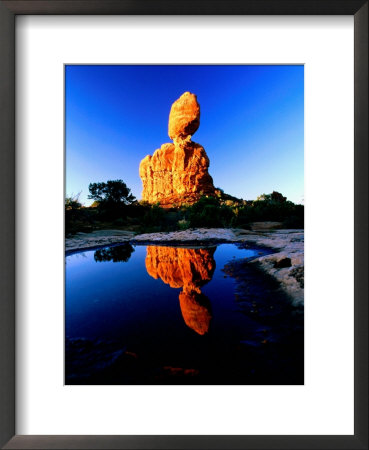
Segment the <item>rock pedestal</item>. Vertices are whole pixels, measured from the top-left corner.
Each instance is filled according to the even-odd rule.
[[[212,178],[208,172],[209,160],[203,146],[191,141],[191,137],[196,131],[200,124],[200,108],[195,95],[186,91],[180,98],[173,103],[169,116],[168,133],[173,142],[164,144],[151,155],[146,156],[140,163],[139,173],[143,184],[142,200],[146,201],[152,204],[158,203],[163,207],[175,207],[184,204],[194,204],[202,195],[215,195],[215,190]]]

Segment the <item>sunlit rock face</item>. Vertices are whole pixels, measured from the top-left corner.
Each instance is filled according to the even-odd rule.
[[[158,203],[163,207],[171,207],[194,203],[203,195],[215,195],[215,190],[212,178],[208,173],[209,159],[203,147],[191,141],[191,136],[198,129],[200,122],[200,108],[195,95],[186,91],[180,98],[173,103],[169,116],[168,133],[173,142],[164,144],[151,155],[146,156],[140,163],[139,172],[143,185],[142,200],[152,203]]]
[[[179,137],[185,138],[195,133],[199,127],[200,123],[200,107],[197,101],[196,95],[188,92],[185,92],[181,97],[174,102],[171,108],[169,117],[168,132],[169,137],[173,140]]]
[[[147,246],[146,267],[148,274],[156,279],[160,279],[173,288],[183,288],[179,296],[181,310],[185,323],[192,329],[202,336],[208,331],[211,318],[211,311],[210,302],[206,296],[201,293],[201,287],[212,279],[215,268],[215,261],[213,256],[216,248],[202,249],[192,249],[167,247]]]

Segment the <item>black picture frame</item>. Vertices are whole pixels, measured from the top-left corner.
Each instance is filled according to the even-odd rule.
[[[368,449],[368,233],[369,229],[368,222],[368,1],[362,0],[188,0],[184,1],[162,0],[0,0],[0,214],[0,247],[2,254],[0,262],[0,445],[8,449],[199,449]],[[16,224],[15,209],[15,93],[15,17],[21,14],[122,14],[126,15],[137,14],[157,15],[162,14],[259,15],[354,15],[354,104],[354,171],[354,212],[355,216],[354,265],[355,274],[354,289],[355,326],[354,345],[354,380],[355,384],[354,401],[354,435],[344,436],[180,436],[46,436],[15,436],[15,304],[16,284],[22,281],[15,279],[15,230]]]

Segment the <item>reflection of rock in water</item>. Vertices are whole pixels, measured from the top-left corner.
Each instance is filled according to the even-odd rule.
[[[165,247],[147,246],[146,267],[148,274],[156,279],[160,278],[165,283],[174,288],[184,288],[179,296],[181,310],[185,323],[192,329],[202,336],[208,331],[211,318],[211,308],[209,299],[201,292],[201,287],[212,279],[215,268],[215,261],[213,256],[216,248],[196,249]]]
[[[94,260],[97,262],[103,262],[107,261],[118,262],[127,262],[130,258],[131,254],[134,252],[134,248],[128,243],[120,245],[96,250],[94,254]]]
[[[201,335],[207,333],[210,324],[211,316],[211,307],[209,299],[203,294],[195,291],[188,292],[182,291],[179,296],[181,311],[186,325]]]

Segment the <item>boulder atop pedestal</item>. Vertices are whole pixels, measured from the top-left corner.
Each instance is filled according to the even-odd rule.
[[[197,101],[196,95],[186,91],[179,99],[174,102],[171,108],[169,117],[168,132],[169,137],[173,140],[176,138],[180,137],[184,138],[188,136],[192,136],[198,129],[200,124],[200,107]]]
[[[198,129],[200,122],[200,108],[195,95],[186,91],[180,98],[173,103],[169,116],[168,133],[174,142],[164,144],[151,155],[146,156],[140,163],[139,173],[143,184],[142,200],[154,204],[158,203],[163,207],[167,208],[180,206],[184,204],[192,204],[196,202],[204,195],[215,195],[215,190],[212,178],[208,172],[209,160],[204,148],[200,145],[191,141],[191,136]]]

